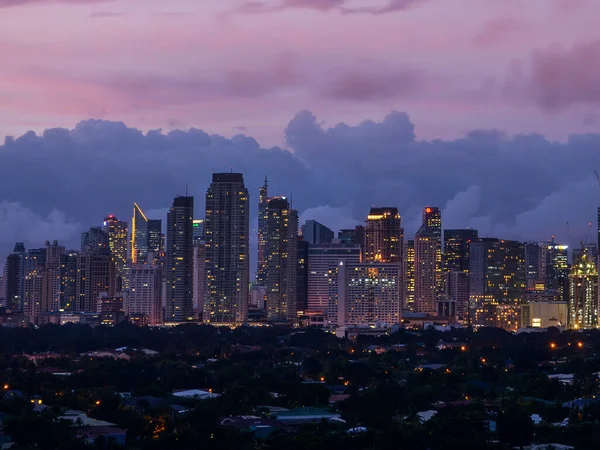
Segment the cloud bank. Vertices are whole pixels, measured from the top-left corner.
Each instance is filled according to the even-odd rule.
[[[421,208],[426,205],[442,207],[445,227],[471,227],[480,229],[480,235],[529,240],[547,240],[553,235],[574,245],[587,234],[588,222],[595,221],[596,208],[600,200],[600,188],[595,182],[592,170],[600,167],[600,134],[573,135],[566,143],[553,142],[537,134],[509,136],[497,130],[475,130],[456,140],[416,140],[414,125],[406,112],[391,112],[382,121],[366,120],[357,125],[339,124],[327,128],[311,111],[302,111],[291,120],[285,130],[287,148],[263,148],[250,136],[239,134],[229,138],[197,129],[141,132],[122,123],[91,119],[81,122],[72,129],[49,129],[40,135],[30,132],[16,138],[8,137],[0,148],[0,259],[19,241],[25,241],[29,247],[41,246],[45,240],[59,239],[74,247],[78,246],[80,232],[87,227],[99,225],[109,212],[129,222],[133,201],[161,216],[175,195],[184,193],[186,188],[196,197],[196,217],[203,218],[204,196],[213,172],[232,170],[242,172],[250,192],[251,214],[255,219],[258,188],[267,174],[271,195],[290,195],[303,220],[315,218],[334,230],[363,222],[371,205],[397,206],[403,216],[407,236],[412,236],[419,224]],[[568,234],[566,221],[571,223],[573,237]]]

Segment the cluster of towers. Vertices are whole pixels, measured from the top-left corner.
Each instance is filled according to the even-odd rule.
[[[166,234],[162,233],[162,220],[149,218],[135,202],[130,225],[110,214],[101,226],[92,228],[82,234],[80,250],[68,250],[54,241],[39,249],[27,249],[19,243],[7,259],[0,289],[5,310],[20,313],[26,323],[82,321],[111,324],[128,318],[136,323],[153,325],[197,321],[216,324],[241,324],[250,320],[277,323],[303,320],[310,324],[337,327],[380,323],[393,324],[435,321],[507,328],[559,326],[590,328],[598,326],[598,288],[597,247],[589,245],[573,253],[573,265],[568,264],[567,247],[554,243],[528,243],[492,238],[481,238],[474,229],[443,229],[440,208],[423,207],[421,225],[412,239],[405,239],[401,215],[396,207],[372,207],[364,224],[337,233],[311,219],[300,226],[297,212],[285,196],[269,196],[266,178],[258,197],[258,241],[256,279],[250,281],[250,218],[249,195],[241,173],[215,173],[206,193],[204,219],[194,219],[194,197],[176,196],[167,215]]]

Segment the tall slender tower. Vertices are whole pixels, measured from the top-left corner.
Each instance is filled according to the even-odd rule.
[[[373,207],[370,211],[367,220],[367,224],[365,230],[365,256],[366,262],[397,263],[402,263],[403,247],[403,235],[404,231],[401,224],[401,217],[397,208],[392,207],[378,208]]]
[[[581,260],[572,266],[569,276],[569,321],[568,325],[570,329],[586,329],[597,328],[599,323],[598,292],[598,274],[595,263],[584,250]]]
[[[243,180],[243,175],[239,173],[215,173],[206,195],[205,234],[206,270],[206,288],[203,321],[213,323],[243,323],[247,320],[249,285],[249,196]]]
[[[108,235],[109,247],[112,255],[115,261],[116,277],[117,275],[116,288],[118,292],[128,288],[127,277],[127,255],[128,247],[127,243],[128,237],[128,222],[120,221],[113,215],[109,215],[104,219],[103,228]]]
[[[155,264],[164,251],[164,246],[161,239],[161,231],[162,223],[160,219],[148,219],[138,204],[134,202],[134,207],[131,225],[130,242],[130,261],[132,265],[141,264],[146,264],[148,252],[152,252],[155,256]]]
[[[264,285],[266,281],[267,259],[266,249],[267,245],[267,223],[268,217],[267,208],[269,200],[268,193],[268,183],[266,175],[265,178],[264,184],[259,191],[259,205],[258,228],[258,262],[256,279],[257,277],[257,284]]]
[[[422,312],[433,314],[437,314],[437,302],[439,294],[441,294],[443,285],[442,263],[441,214],[439,208],[427,207],[423,211],[423,219],[422,224],[415,236],[415,241],[414,245],[415,251],[415,308],[417,312]]]
[[[181,322],[193,319],[193,270],[194,266],[193,255],[193,220],[194,198],[186,196],[178,196],[173,200],[173,204],[167,216],[167,240],[166,263],[166,299],[165,322]]]
[[[267,318],[272,321],[283,321],[296,319],[298,250],[298,216],[297,211],[291,209],[288,200],[284,197],[276,197],[269,200],[267,210],[268,215],[267,226],[267,271],[266,276],[267,298]]]

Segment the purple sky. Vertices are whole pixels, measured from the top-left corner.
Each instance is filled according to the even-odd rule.
[[[123,121],[142,130],[198,127],[230,137],[242,130],[266,146],[284,144],[283,130],[295,113],[308,108],[329,126],[342,121],[353,125],[365,119],[381,120],[391,109],[410,112],[418,139],[455,138],[477,128],[498,128],[512,133],[537,132],[562,141],[571,133],[595,131],[599,122],[600,80],[600,0],[169,0],[0,0],[0,137],[58,126],[72,127],[82,119],[91,117]]]

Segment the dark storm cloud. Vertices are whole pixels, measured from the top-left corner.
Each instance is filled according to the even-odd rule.
[[[552,234],[569,241],[566,222],[570,222],[574,235],[571,244],[584,237],[588,222],[594,219],[600,191],[594,180],[592,170],[600,167],[600,134],[572,136],[567,143],[551,142],[539,135],[521,135],[510,137],[499,131],[474,131],[460,139],[449,141],[420,141],[415,138],[414,125],[406,113],[393,112],[380,122],[368,120],[356,126],[340,124],[327,128],[311,112],[303,111],[292,119],[284,132],[290,151],[279,148],[264,149],[251,137],[240,134],[230,139],[196,129],[171,131],[167,135],[156,129],[145,134],[118,122],[90,120],[79,123],[73,130],[49,129],[39,136],[31,132],[17,138],[8,138],[0,150],[0,258],[18,241],[23,239],[29,246],[42,245],[45,240],[60,239],[77,247],[80,230],[100,223],[106,214],[111,213],[130,221],[132,201],[136,201],[145,209],[163,216],[174,195],[183,194],[186,188],[196,197],[196,217],[202,217],[205,192],[213,172],[235,170],[243,173],[251,193],[252,215],[256,216],[257,189],[268,174],[271,195],[292,195],[294,205],[305,219],[312,217],[335,229],[364,221],[371,205],[398,206],[403,216],[408,235],[413,234],[419,222],[420,208],[426,205],[441,206],[446,227],[478,227],[483,235],[522,239],[548,239]]]

